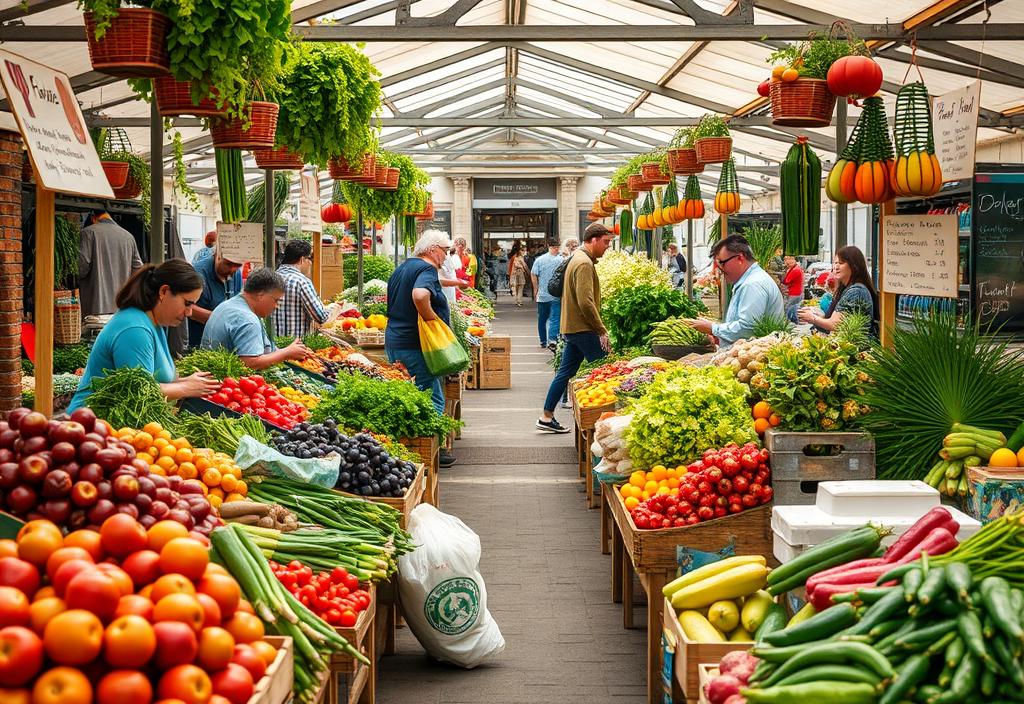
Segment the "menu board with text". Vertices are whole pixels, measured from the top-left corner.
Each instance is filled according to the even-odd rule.
[[[319,199],[319,184],[316,176],[312,174],[301,174],[300,204],[299,208],[300,226],[303,232],[321,232],[323,228],[321,218],[321,211]]]
[[[981,106],[980,102],[981,82],[979,79],[964,87],[934,98],[932,116],[936,155],[940,163],[944,182],[955,181],[970,178],[974,172],[978,117]]]
[[[250,263],[255,267],[263,267],[264,251],[264,225],[260,223],[228,223],[218,222],[216,227],[217,233],[217,246],[222,257],[236,263]]]
[[[981,323],[1005,333],[1024,331],[1024,173],[980,173],[975,176],[972,216],[975,253],[975,298],[978,317]]]
[[[953,298],[958,297],[958,223],[956,215],[899,214],[885,216],[883,220],[883,239],[881,244],[882,270],[881,289],[887,293]]]

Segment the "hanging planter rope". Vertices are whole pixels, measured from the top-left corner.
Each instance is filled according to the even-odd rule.
[[[882,99],[878,96],[865,99],[862,117],[865,121],[861,137],[862,141],[854,187],[858,201],[867,204],[880,203],[893,197],[893,190],[890,184],[890,173],[893,163],[893,148],[889,136],[888,125],[885,115]]]
[[[695,175],[690,175],[687,180],[684,192],[684,199],[682,203],[683,213],[683,219],[703,219],[705,212],[705,208],[702,197],[699,181]]]
[[[830,171],[826,184],[826,195],[832,202],[849,204],[857,200],[855,185],[858,164],[861,151],[863,129],[866,119],[863,111],[851,132],[846,145]]]
[[[930,197],[940,190],[943,182],[941,168],[935,150],[931,111],[931,102],[927,88],[922,80],[904,85],[897,94],[893,133],[895,140],[896,159],[891,170],[891,185],[896,194],[903,196]]]
[[[740,207],[740,196],[734,158],[730,158],[723,164],[713,208],[720,214],[729,215],[738,212]]]

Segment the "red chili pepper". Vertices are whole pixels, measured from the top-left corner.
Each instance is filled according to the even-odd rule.
[[[859,589],[866,589],[875,587],[874,582],[863,582],[861,583],[839,584],[824,583],[818,584],[814,590],[808,593],[808,600],[813,604],[815,609],[819,612],[828,608],[833,605],[832,600],[833,596],[855,592]]]
[[[891,563],[896,565],[920,559],[922,553],[926,552],[931,556],[940,555],[950,551],[960,544],[950,531],[942,526],[933,530],[917,545],[908,553],[898,560]]]
[[[942,506],[936,506],[924,515],[896,540],[883,554],[883,558],[890,563],[899,560],[925,540],[934,529],[944,526],[952,520],[952,516],[947,509]],[[955,535],[955,531],[951,532]]]

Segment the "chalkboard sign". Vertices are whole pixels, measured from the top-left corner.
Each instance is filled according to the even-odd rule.
[[[1024,173],[978,173],[975,178],[972,212],[975,254],[975,300],[977,312],[983,325],[991,324],[1005,333],[1024,333]]]

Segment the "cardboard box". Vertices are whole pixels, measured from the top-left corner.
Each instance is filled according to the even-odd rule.
[[[507,369],[502,371],[494,371],[482,370],[479,377],[479,389],[507,389],[511,387],[511,371]]]
[[[321,287],[320,294],[322,299],[329,300],[345,289],[344,285],[343,266],[323,266],[321,272]]]

